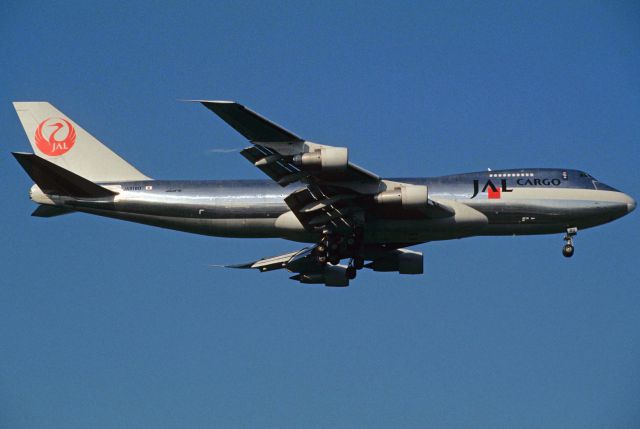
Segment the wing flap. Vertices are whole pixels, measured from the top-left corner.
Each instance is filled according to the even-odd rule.
[[[243,156],[273,180],[282,186],[286,186],[309,175],[307,172],[303,172],[293,164],[285,161],[281,155],[269,148],[259,145],[255,145],[244,149],[239,153]]]
[[[295,191],[285,198],[285,202],[304,227],[310,231],[322,229],[329,224],[337,231],[344,230],[350,230],[353,226],[347,217],[360,207],[353,201],[359,196],[345,193],[337,193],[328,195],[321,188],[311,185]]]

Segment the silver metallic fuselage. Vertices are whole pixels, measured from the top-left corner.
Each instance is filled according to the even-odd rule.
[[[393,179],[401,182],[428,185],[430,199],[456,209],[456,215],[449,218],[433,218],[398,210],[367,213],[365,239],[367,243],[404,243],[408,244],[478,235],[508,235],[558,233],[572,227],[582,229],[609,222],[635,209],[635,201],[630,197],[580,171],[555,169],[519,169],[460,174],[433,178]],[[78,211],[172,229],[206,235],[243,238],[276,237],[305,242],[315,242],[318,236],[305,230],[285,205],[284,198],[304,185],[294,184],[283,188],[269,180],[199,181],[154,180],[103,185],[119,193],[115,198],[107,200],[44,196],[34,187],[31,197],[35,202],[63,204]]]

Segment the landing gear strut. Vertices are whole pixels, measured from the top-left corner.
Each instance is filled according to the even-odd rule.
[[[563,247],[562,252],[563,256],[568,258],[574,255],[574,251],[573,238],[577,233],[577,228],[573,227],[574,228],[568,228],[566,234],[564,238],[565,244]]]
[[[337,234],[329,230],[324,230],[320,241],[314,250],[315,258],[318,263],[323,265],[327,263],[334,265],[338,265],[342,259],[346,257],[350,258],[346,273],[347,278],[354,279],[357,271],[364,267],[365,261],[363,254],[363,244],[364,232],[361,227],[356,227],[351,235],[345,235]]]

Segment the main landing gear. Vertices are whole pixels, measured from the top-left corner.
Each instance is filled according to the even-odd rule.
[[[566,234],[564,238],[565,244],[563,247],[562,252],[563,256],[568,258],[574,255],[574,249],[573,238],[577,233],[577,228],[573,227],[574,228],[568,228]]]
[[[356,276],[357,270],[363,269],[365,260],[360,256],[354,256],[354,257],[350,259],[349,264],[346,270],[346,275],[350,280],[355,278]]]
[[[346,235],[336,234],[329,230],[324,230],[321,240],[315,248],[315,257],[317,262],[322,265],[329,263],[333,265],[338,265],[342,259],[346,257],[350,258],[348,266],[345,274],[348,279],[354,279],[358,270],[363,268],[365,261],[362,253],[364,234],[362,228],[355,228],[352,234]]]

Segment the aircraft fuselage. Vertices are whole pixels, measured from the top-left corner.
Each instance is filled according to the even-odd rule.
[[[626,214],[636,207],[632,198],[578,170],[540,168],[478,172],[426,178],[400,178],[391,180],[428,186],[430,199],[456,208],[456,215],[449,218],[433,218],[400,210],[375,210],[367,214],[365,236],[366,243],[417,243],[480,235],[516,235],[558,233],[573,228],[583,229],[609,222]],[[209,180],[203,181],[151,180],[103,185],[119,193],[113,200],[87,199],[60,197],[66,206],[78,211],[204,235],[246,238],[278,237],[303,242],[316,242],[318,234],[307,232],[292,214],[283,200],[302,185],[296,183],[283,188],[269,180]],[[31,198],[40,203],[39,198],[56,198],[42,195],[34,189]]]

